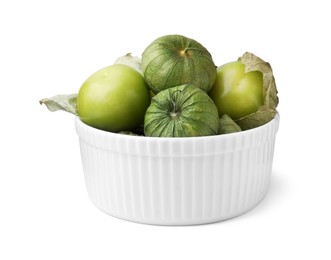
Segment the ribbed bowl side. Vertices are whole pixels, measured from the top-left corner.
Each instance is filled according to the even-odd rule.
[[[101,210],[113,216],[137,222],[162,225],[188,225],[209,223],[223,220],[243,214],[258,204],[265,196],[269,187],[276,133],[278,129],[279,118],[278,114],[273,121],[262,127],[237,134],[209,137],[176,139],[137,137],[108,133],[84,125],[77,117],[76,128],[79,136],[84,175],[88,193],[91,200]]]

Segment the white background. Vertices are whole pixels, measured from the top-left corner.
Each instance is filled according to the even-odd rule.
[[[330,241],[331,237],[331,203],[330,130],[331,47],[330,32],[331,16],[328,1],[234,1],[128,1],[14,1],[0,2],[0,152],[0,259],[213,259],[331,259]],[[277,137],[271,186],[268,195],[258,207],[243,216],[216,224],[187,227],[164,227],[136,224],[111,217],[94,207],[87,196],[82,170],[77,136],[75,132],[73,116],[62,112],[52,113],[38,103],[39,99],[57,94],[76,93],[84,80],[95,71],[112,63],[118,57],[130,52],[139,57],[146,46],[157,37],[175,33],[191,37],[202,43],[212,54],[217,65],[235,60],[247,50],[271,63],[279,92],[281,123]]]

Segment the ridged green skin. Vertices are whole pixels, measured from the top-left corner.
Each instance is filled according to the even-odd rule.
[[[200,88],[206,92],[210,90],[216,78],[216,68],[211,55],[206,48],[196,41],[181,35],[166,35],[155,40],[146,48],[142,55],[141,65],[144,77],[147,83],[153,92],[156,93],[168,88],[185,84],[192,84]]]
[[[217,107],[208,95],[199,88],[192,85],[185,84],[180,86],[170,88],[162,91],[152,98],[151,104],[145,113],[144,128],[144,132],[146,136],[155,137],[182,137],[205,136],[218,134],[219,126],[219,119]]]

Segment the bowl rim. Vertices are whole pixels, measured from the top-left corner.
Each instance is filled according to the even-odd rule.
[[[187,141],[200,140],[211,139],[215,139],[220,140],[218,139],[234,138],[238,137],[252,134],[263,131],[269,128],[276,127],[276,132],[278,131],[279,125],[280,116],[278,110],[273,119],[266,123],[258,127],[233,133],[225,134],[221,134],[205,136],[187,137],[153,137],[138,135],[132,135],[121,133],[117,133],[99,129],[86,124],[77,116],[75,116],[75,120],[76,130],[79,136],[79,132],[78,128],[84,128],[90,132],[91,131],[95,133],[95,134],[99,134],[103,136],[121,138],[136,140],[145,140],[158,141],[162,142],[165,141],[170,142]]]

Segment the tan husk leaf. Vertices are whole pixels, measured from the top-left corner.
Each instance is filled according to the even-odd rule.
[[[126,55],[120,57],[115,60],[114,64],[123,64],[131,67],[141,74],[142,76],[141,63],[141,59],[137,56],[132,56],[131,53],[127,53]]]
[[[60,110],[64,111],[77,115],[77,105],[76,107],[77,101],[77,94],[70,94],[66,95],[57,95],[49,98],[45,98],[39,101],[40,105],[45,104],[50,111],[52,112]]]
[[[276,110],[279,100],[277,93],[278,93],[276,86],[275,80],[272,69],[269,63],[265,61],[251,53],[247,52],[237,60],[241,61],[245,66],[245,72],[256,71],[260,71],[263,75],[263,91],[264,103],[258,110],[258,111],[242,118],[235,120],[236,123],[244,130],[254,128],[262,125],[268,122],[273,119],[277,112]]]

